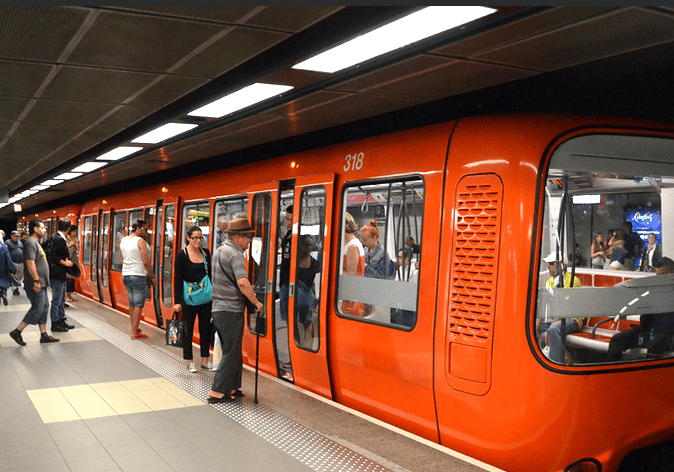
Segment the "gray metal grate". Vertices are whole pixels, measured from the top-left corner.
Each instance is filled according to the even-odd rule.
[[[385,472],[390,470],[336,442],[319,434],[264,406],[247,401],[224,404],[216,404],[211,406],[226,416],[259,436],[308,467],[319,472],[340,471],[338,472],[361,471]],[[210,389],[212,379],[200,373],[188,375],[182,362],[144,343],[131,340],[128,334],[81,310],[71,310],[68,316],[179,387],[198,398],[205,399]]]

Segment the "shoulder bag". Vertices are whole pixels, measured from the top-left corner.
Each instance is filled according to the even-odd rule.
[[[166,345],[177,347],[183,347],[184,337],[184,327],[183,320],[178,318],[179,312],[174,311],[172,318],[166,320],[166,329],[165,333],[166,339]]]
[[[207,259],[203,249],[200,249],[204,259],[204,265],[207,272],[200,282],[183,282],[183,296],[184,300],[187,305],[196,306],[205,304],[212,301],[212,285],[208,273],[208,268]],[[189,262],[189,257],[186,247],[185,253]]]

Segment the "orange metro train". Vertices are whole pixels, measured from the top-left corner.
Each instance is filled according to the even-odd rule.
[[[53,231],[56,218],[68,216],[79,226],[81,275],[77,292],[128,314],[128,303],[122,282],[118,243],[137,218],[148,221],[156,285],[141,315],[145,322],[162,327],[173,311],[172,274],[176,253],[186,245],[185,229],[196,224],[202,228],[205,244],[214,252],[220,240],[218,224],[244,215],[256,230],[247,256],[249,277],[265,309],[260,326],[260,369],[303,388],[507,471],[665,471],[674,458],[674,333],[665,333],[669,342],[663,352],[654,353],[646,340],[614,357],[607,354],[612,336],[640,325],[642,315],[666,316],[674,301],[674,275],[657,276],[639,266],[639,255],[616,271],[608,257],[598,265],[590,261],[590,245],[596,233],[620,227],[628,216],[645,225],[634,229],[643,240],[655,233],[663,255],[674,259],[674,192],[674,127],[670,124],[597,116],[523,114],[465,118],[205,173],[38,214]],[[346,213],[361,227],[376,220],[381,244],[395,272],[381,277],[349,275],[343,269]],[[293,204],[289,321],[281,320],[279,305],[280,238],[286,233],[284,210]],[[309,236],[318,266],[304,322],[299,322],[298,244]],[[555,282],[542,259],[550,253],[582,286],[568,289]],[[254,366],[256,320],[249,314],[243,340],[244,362]],[[554,320],[571,327],[576,317],[581,324],[563,335],[560,346],[544,331]],[[573,257],[575,247],[584,258]]]

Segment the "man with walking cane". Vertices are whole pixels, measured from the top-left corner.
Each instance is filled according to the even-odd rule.
[[[229,239],[214,252],[212,260],[212,318],[222,346],[222,357],[217,368],[211,388],[208,394],[208,403],[225,403],[232,402],[244,396],[240,389],[242,376],[242,339],[245,320],[246,299],[254,306],[257,313],[261,312],[263,305],[257,298],[246,274],[244,251],[248,249],[254,232],[246,218],[232,220],[228,225],[227,230]]]

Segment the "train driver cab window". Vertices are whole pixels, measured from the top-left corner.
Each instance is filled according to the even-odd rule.
[[[122,239],[125,235],[125,231],[127,222],[127,211],[117,211],[113,217],[113,242],[112,253],[111,270],[121,272],[122,269],[120,244]]]
[[[411,177],[407,179],[383,182],[364,182],[349,184],[344,188],[342,206],[339,270],[337,293],[337,310],[340,315],[369,322],[405,329],[413,329],[417,318],[418,274],[420,269],[422,240],[421,235],[424,201],[424,183],[420,177]]]
[[[202,237],[201,245],[207,249],[208,245],[210,230],[210,202],[199,202],[197,203],[187,203],[183,206],[183,210],[181,236],[182,234],[180,249],[186,247],[186,240],[185,236],[189,228],[193,226],[198,226],[202,232]]]
[[[553,153],[544,183],[544,207],[540,248],[541,260],[534,263],[538,269],[536,315],[532,324],[533,334],[544,356],[554,363],[565,365],[621,364],[674,358],[674,140],[647,136],[625,136],[604,134],[576,137],[564,143]]]

